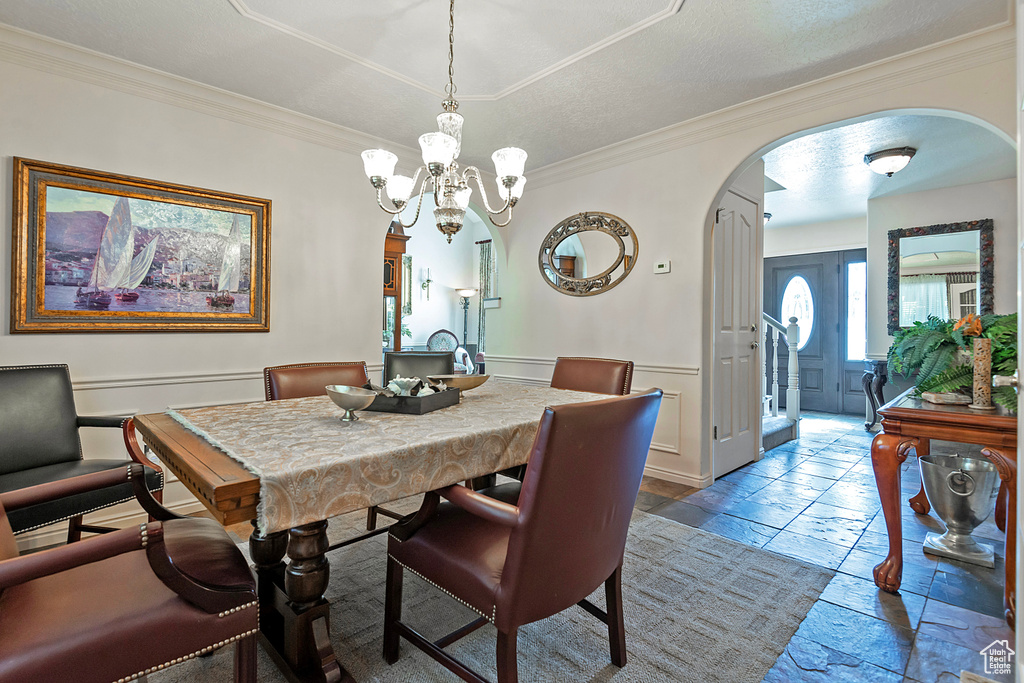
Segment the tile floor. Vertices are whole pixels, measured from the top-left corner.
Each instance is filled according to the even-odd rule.
[[[881,592],[873,585],[871,570],[887,553],[887,538],[868,452],[874,433],[866,433],[861,418],[809,413],[801,421],[801,438],[769,451],[763,459],[727,475],[703,490],[646,477],[636,506],[643,510],[737,540],[838,571],[764,681],[769,682],[867,681],[924,683],[958,681],[962,670],[984,674],[984,663],[979,651],[995,640],[1015,638],[1002,619],[1003,537],[990,519],[974,533],[983,542],[990,538],[999,556],[994,570],[927,556],[920,547],[926,533],[943,527],[935,516],[920,516],[903,505],[904,563],[903,585],[898,596]],[[919,490],[918,462],[912,457],[905,463],[902,484],[904,501]],[[933,441],[932,453],[973,450]],[[1012,677],[988,676],[997,680],[1012,681]]]

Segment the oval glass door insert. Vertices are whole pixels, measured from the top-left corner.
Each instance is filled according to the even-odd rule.
[[[795,275],[789,281],[784,290],[781,307],[781,322],[788,326],[790,317],[796,317],[800,330],[800,341],[796,350],[802,350],[806,345],[812,333],[814,318],[814,303],[808,282],[801,275]]]

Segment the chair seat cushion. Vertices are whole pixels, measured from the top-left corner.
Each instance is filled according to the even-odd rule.
[[[10,523],[15,534],[21,533],[119,503],[134,500],[131,484],[125,484],[87,492],[8,512]],[[43,466],[0,475],[0,494],[44,483],[61,480],[76,476],[126,467],[130,461],[111,459],[83,459]],[[147,486],[152,492],[163,488],[162,473],[147,467],[146,472]]]
[[[209,646],[224,643],[257,628],[258,616],[254,595],[240,598],[240,604],[251,604],[232,613],[210,614],[183,601],[155,576],[143,551],[134,551],[11,587],[0,593],[0,683],[71,680],[81,683],[107,683],[198,653]]]
[[[485,521],[449,503],[441,503],[435,516],[409,539],[403,542],[390,535],[388,547],[389,555],[397,562],[471,607],[493,621],[496,601],[496,591],[500,581],[505,562],[511,530],[507,527]],[[486,495],[510,485],[479,491]],[[499,495],[510,495],[506,490]]]

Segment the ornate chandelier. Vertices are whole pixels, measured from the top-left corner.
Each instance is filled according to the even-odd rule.
[[[400,214],[408,204],[414,188],[419,184],[418,202],[415,215],[410,223],[406,224],[397,219],[403,229],[410,227],[418,220],[428,182],[432,185],[435,207],[434,214],[437,226],[450,243],[453,235],[461,229],[472,192],[469,181],[474,179],[481,195],[482,202],[493,224],[502,228],[511,222],[513,208],[522,195],[525,182],[524,171],[527,154],[524,150],[513,147],[502,148],[492,153],[499,196],[503,203],[497,211],[489,204],[478,167],[468,166],[461,172],[457,160],[460,152],[464,117],[459,112],[453,73],[454,29],[454,0],[450,0],[449,33],[449,81],[445,88],[446,97],[442,102],[443,112],[437,116],[438,131],[424,134],[419,139],[424,164],[417,169],[413,177],[395,174],[394,170],[398,160],[396,155],[381,148],[362,152],[365,173],[376,190],[377,204],[386,212],[393,215]],[[385,205],[383,197],[385,189],[393,209]],[[507,210],[508,214],[503,223],[495,219]]]

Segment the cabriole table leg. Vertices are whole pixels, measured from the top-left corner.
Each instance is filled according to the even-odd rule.
[[[931,508],[924,489],[923,478],[919,492],[908,501],[910,506],[917,514],[928,514]],[[923,456],[930,455],[930,439],[919,438],[915,450],[918,458]]]
[[[902,555],[902,528],[900,508],[900,466],[906,459],[910,448],[917,445],[917,439],[881,433],[873,439],[871,450],[872,464],[889,540],[889,552],[885,560],[874,568],[873,574],[876,585],[887,592],[897,592],[901,584],[903,560]]]

